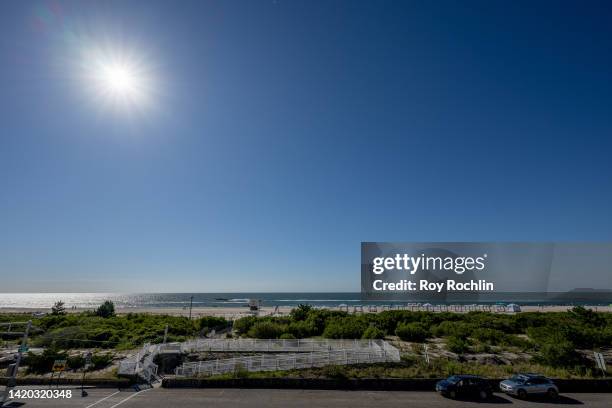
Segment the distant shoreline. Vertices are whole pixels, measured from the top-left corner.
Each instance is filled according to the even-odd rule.
[[[211,316],[220,316],[232,319],[252,315],[248,308],[244,307],[193,307],[191,311],[192,317]],[[189,308],[175,307],[116,307],[116,314],[123,315],[130,313],[146,313],[160,315],[185,316],[189,316]],[[521,306],[521,312],[563,312],[571,309],[575,306],[569,305],[545,305],[539,306],[527,305]],[[50,308],[29,308],[7,307],[5,308],[0,308],[0,314],[19,314],[50,313]],[[260,308],[258,315],[277,315],[279,316],[288,315],[294,306],[265,306]],[[612,306],[591,306],[585,305],[584,307],[601,312],[607,312],[612,313]],[[77,313],[94,310],[91,308],[67,308],[66,313]],[[454,309],[455,305],[449,305],[448,311],[453,312],[466,312],[470,310],[464,306],[463,310],[458,310]],[[371,311],[365,305],[362,312],[380,312],[384,310],[380,305],[376,309]],[[331,310],[346,310],[346,308],[341,308],[336,306],[325,308]],[[354,306],[348,306],[348,311],[352,313],[356,311]],[[509,313],[511,312],[496,311],[494,306],[491,312],[498,313]],[[410,308],[399,309],[395,308],[392,310],[411,310]],[[413,308],[412,310],[426,310],[423,308]],[[438,307],[431,311],[439,312]],[[361,308],[356,308],[357,312],[361,312]]]

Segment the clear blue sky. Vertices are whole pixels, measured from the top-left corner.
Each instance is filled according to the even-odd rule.
[[[342,1],[149,1],[73,2],[4,0],[0,8],[0,291],[347,291],[359,289],[360,241],[612,240],[612,3],[605,1],[466,1],[462,2]],[[107,102],[92,97],[76,49],[103,45],[137,54],[154,80],[153,107],[107,107]]]

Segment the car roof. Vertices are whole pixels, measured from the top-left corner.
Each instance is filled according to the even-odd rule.
[[[540,374],[532,373],[520,373],[517,375],[529,378],[536,378],[549,379],[545,376]]]

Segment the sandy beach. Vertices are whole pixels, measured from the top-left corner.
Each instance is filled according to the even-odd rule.
[[[251,315],[268,316],[279,316],[288,315],[293,307],[289,306],[281,306],[277,307],[265,306],[256,312],[252,312],[246,307],[193,307],[191,313],[192,317],[211,316],[216,316],[234,319]],[[123,308],[116,308],[116,313],[120,315],[131,313],[145,313],[178,316],[189,316],[189,308],[157,308],[145,307]],[[521,312],[561,312],[569,310],[574,306],[568,305],[547,305],[543,306],[530,305],[521,307]],[[0,313],[20,313],[27,314],[50,313],[50,308],[0,308]],[[379,312],[390,309],[380,306],[371,309],[367,306],[360,307],[348,306],[348,313],[356,313]],[[462,313],[474,310],[482,310],[483,305],[476,306],[468,306],[448,305],[448,311]],[[589,309],[600,312],[612,312],[612,306],[584,306]],[[425,311],[424,307],[410,306],[393,307],[393,310],[402,310]],[[94,310],[83,308],[67,308],[67,313],[76,313]],[[510,313],[502,309],[498,310],[494,305],[490,310],[485,307],[484,311],[489,311],[497,313]],[[347,307],[329,307],[328,310],[347,310]],[[447,311],[437,307],[427,309],[434,312]]]

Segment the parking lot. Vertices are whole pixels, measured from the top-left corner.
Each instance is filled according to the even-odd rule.
[[[610,407],[612,402],[612,394],[594,394],[590,393],[572,394],[563,394],[557,402],[551,402],[545,399],[522,401],[497,393],[489,402],[465,401],[455,401],[444,398],[433,392],[371,391],[305,390],[253,389],[150,389],[139,391],[131,389],[88,389],[88,397],[81,397],[79,388],[65,388],[74,391],[71,399],[19,399],[10,401],[6,406],[13,408],[21,407],[26,408],[56,407],[109,408],[202,407],[208,406],[234,408],[247,407],[285,407],[324,408],[335,407],[358,408],[370,408],[379,406],[392,407],[464,407],[490,405],[503,405],[519,407],[553,407],[563,405],[579,405],[587,407]]]
[[[88,397],[81,397],[80,388],[65,388],[72,390],[72,399],[20,399],[12,400],[5,406],[13,408],[69,407],[92,408],[113,408],[200,407],[207,406],[235,408],[246,407],[301,407],[308,408],[325,407],[368,408],[380,406],[391,407],[458,407],[492,405],[503,405],[519,407],[553,407],[563,405],[579,405],[587,407],[610,407],[612,403],[612,394],[563,394],[556,403],[543,399],[522,401],[498,393],[489,401],[485,402],[448,400],[433,392],[369,391],[302,390],[240,389],[151,389],[144,390],[97,388],[88,389]]]

